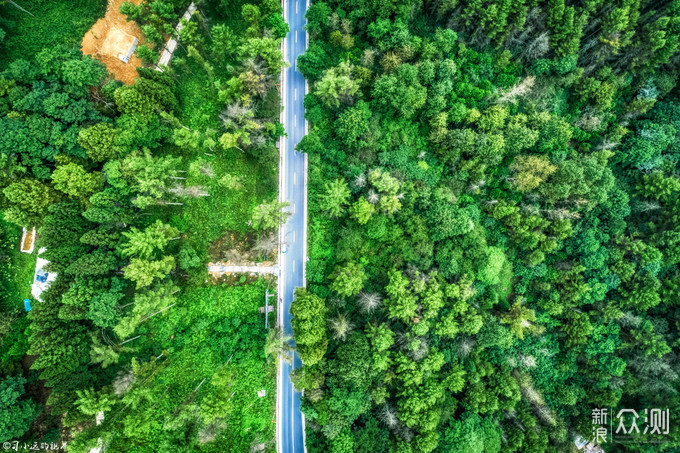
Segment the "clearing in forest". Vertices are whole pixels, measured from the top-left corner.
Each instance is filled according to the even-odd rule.
[[[127,63],[119,59],[119,55],[128,55],[137,38],[139,45],[144,41],[141,29],[134,21],[127,21],[125,16],[119,13],[120,4],[125,0],[109,0],[105,16],[97,21],[89,31],[84,36],[81,49],[83,54],[91,55],[104,63],[107,69],[116,79],[131,85],[138,76],[136,68],[142,64],[141,60],[133,53]],[[132,0],[134,4],[139,4],[142,0]]]

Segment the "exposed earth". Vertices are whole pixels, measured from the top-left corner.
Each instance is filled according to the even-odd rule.
[[[139,26],[134,21],[127,21],[125,16],[119,13],[119,9],[124,0],[109,0],[105,16],[97,21],[85,35],[83,39],[81,49],[83,54],[91,55],[104,63],[108,71],[116,79],[131,85],[138,76],[136,68],[142,65],[141,60],[133,53],[127,64],[120,60],[117,55],[128,53],[131,44],[136,37],[141,45],[144,41],[143,34]],[[139,4],[142,0],[130,0],[135,4]]]

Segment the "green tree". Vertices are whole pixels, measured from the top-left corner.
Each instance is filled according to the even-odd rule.
[[[3,189],[3,193],[11,205],[4,211],[5,219],[20,226],[30,227],[41,224],[43,218],[47,212],[48,206],[54,201],[56,197],[47,185],[33,179],[26,178],[15,182]]]
[[[350,192],[347,184],[344,178],[339,178],[333,181],[325,183],[324,188],[324,192],[320,197],[320,202],[319,202],[321,209],[327,211],[331,217],[337,217],[341,215],[350,196]]]
[[[251,222],[253,226],[256,230],[272,230],[284,223],[291,214],[292,213],[282,210],[290,204],[287,202],[277,202],[275,199],[270,202],[266,202],[256,206],[253,210]]]
[[[444,200],[435,202],[431,205],[426,214],[432,235],[432,239],[436,241],[461,235],[468,233],[474,228],[474,223],[468,211]]]
[[[107,75],[106,69],[100,61],[95,59],[89,55],[84,55],[82,59],[69,59],[64,62],[61,67],[62,73],[62,79],[68,84],[80,87],[98,85],[103,78]]]
[[[331,283],[330,288],[341,296],[346,297],[352,296],[358,294],[363,288],[366,278],[364,271],[361,265],[357,263],[348,263],[343,266],[337,266],[331,276]]]
[[[138,258],[131,259],[130,264],[123,268],[125,277],[135,283],[137,289],[150,286],[156,278],[162,279],[169,275],[175,266],[175,258],[172,256],[166,256],[158,260],[145,260]]]
[[[69,163],[64,165],[58,165],[52,175],[52,181],[56,189],[70,196],[77,198],[87,198],[92,194],[100,190],[103,185],[104,181],[103,175],[98,172],[88,172],[80,165],[73,163]]]
[[[509,325],[511,332],[515,334],[520,339],[524,339],[524,333],[527,332],[537,333],[541,331],[540,326],[534,324],[536,320],[536,316],[534,310],[528,308],[522,305],[522,298],[520,297],[514,302],[509,311],[501,316],[500,319],[501,323]]]
[[[564,322],[562,329],[567,336],[566,342],[568,346],[572,346],[586,343],[593,330],[588,314],[579,312],[572,310],[570,310],[565,313]]]
[[[552,174],[556,171],[557,167],[551,164],[545,155],[540,156],[530,155],[520,155],[515,158],[510,168],[514,173],[512,180],[513,185],[521,192],[528,192],[535,189]]]
[[[149,259],[155,251],[163,252],[168,243],[172,240],[179,239],[179,231],[169,225],[164,223],[160,220],[156,220],[153,224],[141,231],[132,226],[129,231],[123,232],[122,236],[126,238],[127,242],[123,244],[122,251],[127,256],[136,256],[143,259]]]
[[[350,103],[359,88],[359,84],[351,77],[352,68],[348,62],[343,62],[336,67],[325,70],[321,78],[314,86],[314,92],[326,105],[330,106],[339,107],[341,103]]]
[[[384,303],[389,312],[390,317],[399,319],[406,323],[410,322],[416,316],[417,302],[417,298],[410,288],[410,281],[399,271],[394,269],[389,271],[389,283],[385,289],[389,296]]]
[[[81,129],[78,135],[78,142],[85,150],[88,156],[93,160],[97,162],[104,162],[116,156],[117,151],[114,145],[118,131],[110,123],[98,123],[90,127]]]
[[[356,219],[359,224],[364,225],[369,221],[375,210],[375,206],[366,200],[366,198],[362,196],[354,203],[350,206],[349,212],[352,218]]]
[[[38,413],[38,409],[35,403],[32,399],[20,399],[25,392],[24,385],[27,381],[22,377],[7,376],[0,384],[0,441],[6,442],[22,437],[28,430],[33,420]]]
[[[293,348],[289,343],[292,339],[292,337],[285,334],[281,328],[277,327],[268,330],[267,336],[264,348],[268,363],[272,358],[276,361],[280,358],[284,361],[290,364],[292,360],[292,354]]]
[[[326,351],[328,345],[328,341],[326,337],[325,318],[327,311],[324,300],[302,288],[296,288],[295,297],[291,305],[290,311],[292,316],[291,324],[297,346],[297,351],[301,359],[306,367],[312,366],[320,361],[323,357]]]
[[[166,195],[173,181],[172,177],[176,174],[177,167],[182,159],[169,156],[155,157],[146,149],[143,153],[133,153],[127,156],[120,165],[117,169],[115,161],[111,161],[103,167],[109,181],[115,185],[116,181],[111,181],[110,176],[118,173],[125,179],[120,183],[130,186],[136,195],[131,201],[134,206],[143,209],[155,203],[159,203]]]

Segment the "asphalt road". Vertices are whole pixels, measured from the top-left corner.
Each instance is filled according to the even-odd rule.
[[[284,252],[280,254],[281,271],[279,289],[281,321],[285,332],[292,336],[290,308],[295,288],[304,286],[304,263],[306,259],[305,233],[306,223],[306,177],[305,156],[295,151],[295,146],[305,134],[305,125],[303,100],[305,92],[305,79],[296,69],[297,56],[305,52],[307,44],[305,25],[306,0],[284,0],[284,16],[290,28],[284,44],[284,56],[291,66],[285,69],[283,88],[283,121],[287,136],[283,140],[283,151],[280,182],[281,199],[290,203],[288,210],[292,213],[281,232]],[[292,366],[283,363],[278,375],[277,401],[278,405],[277,448],[280,453],[304,453],[303,419],[300,410],[300,394],[296,392],[290,379],[290,372],[302,364],[296,355]]]

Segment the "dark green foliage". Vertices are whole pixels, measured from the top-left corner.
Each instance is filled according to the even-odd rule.
[[[25,60],[16,60],[1,74],[0,79],[8,85],[0,98],[0,128],[3,132],[0,144],[3,153],[16,158],[21,165],[30,169],[35,178],[44,180],[50,177],[50,168],[58,155],[65,154],[78,157],[85,157],[84,151],[78,143],[78,133],[83,125],[103,118],[88,98],[88,85],[98,85],[106,73],[100,63],[90,57],[85,58],[62,47],[41,51],[36,58],[37,65]]]
[[[20,399],[24,393],[25,378],[20,377],[6,377],[0,384],[0,441],[6,442],[20,437],[27,431],[37,412],[36,404],[31,399]]]
[[[70,48],[76,49],[80,47],[82,38],[95,22],[105,14],[107,1],[101,0],[75,0],[66,2],[46,0],[35,0],[30,2],[16,1],[18,5],[32,13],[28,14],[14,6],[11,2],[3,2],[0,6],[0,15],[2,19],[0,27],[6,34],[2,40],[0,56],[0,68],[6,68],[9,63],[20,58],[30,59],[44,49],[55,49],[62,45],[66,45]]]

